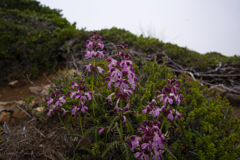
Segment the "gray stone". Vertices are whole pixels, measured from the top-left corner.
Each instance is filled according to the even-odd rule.
[[[42,90],[42,88],[40,87],[29,87],[30,92],[34,94],[37,92],[41,92]]]
[[[42,91],[41,94],[44,95],[48,95],[49,94],[49,90],[51,86],[49,83],[48,85],[46,85],[42,87]]]

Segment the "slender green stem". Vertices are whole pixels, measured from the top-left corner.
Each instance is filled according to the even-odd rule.
[[[59,118],[62,124],[67,131],[67,128],[63,122],[60,116],[59,117]]]
[[[93,95],[94,97],[93,90],[93,84],[94,76],[94,72],[92,72],[92,82],[91,83],[92,87],[91,85],[92,89],[92,101],[93,113],[95,119],[95,113],[94,106],[94,102]],[[93,66],[95,66],[95,57],[94,60]]]
[[[122,131],[122,117],[120,120],[120,134],[121,142],[123,142]],[[121,112],[122,112],[122,111],[121,110]]]
[[[83,138],[85,137],[83,131],[81,119],[81,113],[79,111],[79,119],[81,130]]]
[[[107,141],[107,133],[106,134],[105,145],[106,147]]]
[[[160,129],[162,131],[163,126],[165,122],[166,117],[165,116]]]
[[[120,134],[121,142],[123,142],[123,137],[122,128],[123,114],[121,109],[120,111]],[[122,108],[122,102],[120,99],[120,108]]]

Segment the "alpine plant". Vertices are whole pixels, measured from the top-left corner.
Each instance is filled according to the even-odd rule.
[[[90,39],[86,41],[86,45],[87,49],[85,52],[85,59],[93,59],[93,64],[89,63],[89,64],[84,66],[84,69],[89,72],[92,73],[92,77],[91,86],[92,93],[94,93],[93,89],[94,73],[96,71],[101,75],[106,71],[100,67],[95,65],[95,59],[98,58],[104,58],[105,53],[106,53],[104,49],[103,51],[104,45],[102,41],[102,37],[100,36],[98,31],[94,31],[93,34],[94,34]],[[93,116],[94,115],[95,118],[94,102],[92,98]]]
[[[61,91],[58,91],[51,93],[50,97],[46,100],[46,104],[50,107],[46,109],[46,114],[49,116],[51,116],[52,112],[54,112],[58,114],[63,116],[67,114],[68,113],[72,115],[73,116],[75,116],[77,111],[83,112],[84,114],[87,109],[88,111],[88,107],[86,105],[87,101],[90,101],[92,96],[92,91],[88,91],[88,88],[84,85],[85,81],[84,80],[80,80],[78,85],[77,83],[73,81],[71,85],[71,87],[73,90],[74,91],[69,91],[68,94],[70,97],[70,99],[73,99],[78,100],[78,103],[73,105],[72,107],[67,109],[63,108],[63,104],[66,103],[66,96],[63,95]]]
[[[84,69],[88,71],[89,72],[94,72],[94,70],[98,70],[98,72],[101,76],[105,71],[100,67],[95,65],[95,59],[98,58],[104,58],[106,52],[104,49],[103,51],[104,45],[102,41],[102,37],[100,36],[98,31],[94,31],[93,34],[94,34],[90,39],[86,41],[86,45],[87,49],[85,52],[85,59],[94,59],[94,60],[93,64],[89,63],[88,65],[85,65]]]
[[[144,120],[143,122],[147,125],[145,126],[141,126],[138,132],[142,133],[141,134],[141,138],[135,135],[130,136],[131,140],[129,142],[132,147],[132,153],[137,148],[139,152],[134,153],[135,158],[143,160],[149,160],[151,156],[152,158],[150,159],[154,160],[158,160],[163,159],[162,154],[162,153],[164,149],[164,145],[163,145],[166,141],[166,139],[162,133],[161,131],[164,124],[166,118],[164,118],[164,119],[161,126],[160,122],[156,120],[152,121],[148,121]],[[157,93],[157,97],[153,98],[151,102],[150,103],[149,101],[147,106],[143,108],[142,113],[144,114],[149,113],[149,115],[155,118],[160,117],[158,116],[162,115],[172,121],[175,121],[182,117],[180,113],[176,110],[170,107],[169,106],[168,104],[172,105],[175,101],[177,105],[180,105],[181,101],[183,101],[183,97],[185,97],[181,94],[177,94],[177,90],[179,90],[179,84],[173,84],[178,81],[175,79],[169,79],[168,81],[168,85],[165,86],[162,90],[162,92],[158,91]],[[157,106],[157,101],[159,101],[162,106],[162,107]],[[140,146],[140,142],[142,143]]]
[[[168,119],[172,121],[177,120],[182,117],[180,113],[176,110],[168,106],[168,104],[172,105],[174,102],[175,101],[177,105],[180,105],[181,101],[183,101],[184,96],[181,94],[177,94],[177,90],[180,90],[179,85],[180,84],[173,84],[178,81],[175,79],[169,79],[168,82],[169,85],[166,85],[162,90],[162,92],[158,91],[157,92],[157,97],[153,99],[152,100],[150,103],[149,101],[147,106],[143,108],[142,113],[145,114],[148,112],[148,113],[154,117],[158,117],[161,112],[163,115],[168,117]],[[159,102],[162,102],[162,107],[156,106],[157,104],[157,100],[159,100]]]
[[[88,108],[86,105],[87,101],[89,101],[93,98],[91,98],[92,94],[92,91],[88,91],[88,88],[84,85],[85,81],[84,80],[80,80],[78,85],[77,83],[73,81],[71,85],[71,88],[75,90],[73,91],[69,91],[68,94],[69,94],[71,99],[76,99],[78,100],[78,104],[73,105],[71,108],[71,115],[74,116],[75,116],[77,111],[79,111],[83,113],[85,113],[85,111],[89,109]]]
[[[117,55],[116,53],[116,57],[118,57],[121,59],[119,61],[112,58],[107,58],[108,66],[109,70],[107,73],[111,76],[107,77],[106,76],[105,82],[108,81],[108,88],[111,89],[113,85],[115,87],[113,88],[119,87],[119,91],[115,93],[110,94],[106,99],[107,102],[111,105],[112,105],[112,97],[115,95],[118,99],[115,107],[114,110],[118,112],[123,109],[118,107],[119,100],[126,100],[133,92],[138,84],[138,79],[135,75],[133,71],[132,61],[131,60],[127,60],[127,58],[131,58],[130,54],[125,52],[127,48],[128,45],[122,46],[124,45],[118,45],[116,46],[121,48],[121,50]],[[127,105],[125,109],[129,108],[128,107]]]
[[[139,130],[138,131],[141,135],[140,137],[135,135],[133,135],[129,138],[131,139],[129,142],[132,147],[131,148],[132,152],[134,152],[136,148],[138,149],[136,153],[134,154],[135,158],[143,160],[150,160],[150,158],[153,160],[159,160],[163,158],[162,155],[162,150],[164,149],[164,145],[162,144],[166,143],[166,139],[165,138],[162,134],[160,128],[160,122],[156,120],[154,121],[150,121],[144,120],[143,122],[147,125],[145,126],[141,126]]]
[[[151,120],[144,120],[145,126],[141,125],[138,131],[139,136],[133,134],[130,138],[129,144],[135,157],[140,160],[158,160],[163,159],[162,153],[164,152],[164,146],[166,142],[165,136],[169,135],[167,130],[166,134],[162,134],[162,130],[164,123],[167,118],[171,121],[176,121],[182,117],[180,113],[175,109],[172,106],[180,105],[184,97],[182,94],[178,94],[179,84],[174,84],[178,81],[175,79],[169,79],[167,84],[161,91],[157,91],[157,97],[153,98],[151,102],[148,102],[147,106],[143,108],[142,113],[145,114],[149,114]],[[85,137],[82,126],[81,118],[81,114],[85,114],[88,109],[87,104],[88,101],[92,100],[93,112],[94,118],[95,116],[93,96],[94,96],[93,87],[94,73],[96,72],[102,75],[105,71],[100,67],[95,65],[95,58],[104,58],[105,52],[103,49],[104,47],[101,36],[98,35],[99,31],[94,31],[92,37],[86,41],[86,45],[87,49],[85,53],[85,59],[93,59],[93,64],[90,63],[83,68],[92,74],[91,92],[85,85],[85,81],[81,80],[77,84],[74,80],[71,85],[72,91],[68,91],[68,96],[75,101],[66,102],[66,96],[64,96],[60,90],[52,93],[46,102],[49,107],[46,110],[47,115],[50,116],[54,112],[58,114],[61,121],[60,115],[65,116],[63,115],[70,114],[75,118],[78,112],[82,136]],[[138,84],[138,80],[133,71],[133,62],[130,60],[131,56],[127,51],[128,45],[117,45],[121,50],[115,55],[116,59],[109,57],[107,60],[108,72],[109,76],[105,78],[105,83],[108,81],[107,85],[109,89],[113,88],[120,88],[115,92],[110,94],[105,100],[108,104],[113,105],[113,100],[116,96],[116,101],[114,109],[115,112],[120,113],[120,134],[121,142],[123,142],[122,124],[123,126],[126,122],[126,117],[124,112],[130,110],[130,97]],[[100,126],[97,130],[98,134],[106,133],[106,136],[109,130],[109,125],[104,128]],[[64,103],[76,103],[77,104],[71,104],[72,107],[67,109],[62,107]],[[159,122],[160,116],[164,118],[162,124]],[[125,101],[126,106],[122,107],[122,101]]]
[[[51,93],[50,97],[46,100],[46,102],[49,107],[49,108],[46,109],[46,114],[49,116],[51,116],[52,112],[54,112],[58,114],[59,115],[65,116],[64,115],[69,111],[62,108],[64,102],[65,104],[66,100],[66,96],[63,95],[61,91],[57,91],[52,93]]]
[[[114,95],[117,99],[114,109],[115,112],[120,112],[120,121],[121,141],[123,141],[122,134],[122,122],[124,125],[126,121],[126,117],[123,112],[124,111],[128,111],[130,107],[130,102],[128,97],[132,94],[138,84],[138,79],[135,75],[133,71],[132,61],[127,59],[131,58],[130,54],[126,52],[128,45],[122,46],[124,45],[117,45],[121,50],[117,55],[116,53],[116,58],[118,58],[118,60],[110,57],[108,58],[107,59],[109,71],[108,70],[109,77],[106,77],[105,82],[108,81],[108,88],[111,89],[113,85],[114,88],[120,87],[118,91],[114,93],[112,93],[106,98],[106,102],[107,102],[111,105],[113,105],[112,99]],[[127,103],[128,104],[124,107],[120,105],[123,104],[119,102],[124,99]]]

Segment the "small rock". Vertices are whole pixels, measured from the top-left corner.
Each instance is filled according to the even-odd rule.
[[[41,94],[44,95],[48,95],[49,94],[49,90],[51,86],[50,84],[46,85],[42,87],[43,88]]]
[[[40,144],[39,146],[40,148],[44,148],[44,145]]]
[[[31,103],[30,101],[30,104],[29,104],[31,108],[35,108],[38,104],[34,99]]]
[[[34,93],[39,92],[41,92],[43,90],[39,87],[29,87],[30,92],[34,94]]]
[[[70,69],[67,71],[65,70],[61,73],[67,76],[75,75],[74,74],[75,72],[79,75],[83,74],[79,71],[78,72],[74,69]]]
[[[16,87],[18,84],[18,80],[16,80],[11,82],[8,84],[12,87]]]
[[[37,107],[36,109],[35,107],[32,111],[32,114],[34,115],[38,115],[36,114],[44,112],[44,107]]]
[[[33,110],[33,111],[38,112],[43,112],[44,108],[45,107],[38,107]]]

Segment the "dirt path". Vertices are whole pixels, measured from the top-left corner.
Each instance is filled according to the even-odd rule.
[[[0,87],[0,101],[4,102],[9,101],[22,100],[23,98],[27,98],[34,94],[30,93],[29,87],[34,87],[34,85],[29,82],[29,81],[25,79],[21,79],[20,81],[19,79],[19,85],[16,87],[12,87],[7,84],[4,86]],[[43,74],[45,72],[42,72],[38,75],[40,76],[36,79],[33,79],[32,82],[33,82],[40,87],[44,85],[49,84],[48,80],[47,79]],[[48,79],[52,80],[55,75],[56,77],[56,74],[49,74],[51,75],[47,75]]]

